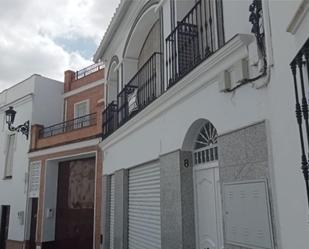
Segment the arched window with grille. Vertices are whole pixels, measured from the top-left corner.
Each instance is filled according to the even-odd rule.
[[[218,160],[218,151],[217,140],[218,136],[216,128],[215,128],[211,122],[206,122],[201,128],[198,134],[194,143],[194,149],[193,153],[194,165],[205,163],[213,162]]]

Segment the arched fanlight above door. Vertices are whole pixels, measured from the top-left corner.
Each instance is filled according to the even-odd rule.
[[[215,128],[211,122],[206,122],[201,128],[196,138],[194,145],[194,164],[208,163],[210,162],[217,161],[218,159],[218,155],[217,140],[218,136],[216,128]]]

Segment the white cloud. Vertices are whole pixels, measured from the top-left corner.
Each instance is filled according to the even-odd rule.
[[[46,0],[42,1],[38,0],[1,0],[0,17],[0,91],[8,87],[21,81],[34,73],[61,80],[63,79],[63,72],[68,69],[77,70],[91,64],[90,58],[84,58],[79,51],[65,50],[64,47],[56,42],[57,38],[62,38],[75,40],[81,38],[86,38],[91,40],[98,45],[120,0]]]

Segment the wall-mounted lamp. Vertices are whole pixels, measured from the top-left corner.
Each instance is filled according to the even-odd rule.
[[[26,136],[27,140],[28,140],[29,133],[29,129],[30,123],[31,122],[27,121],[23,124],[16,127],[14,127],[12,126],[14,122],[16,114],[16,112],[11,105],[8,110],[5,111],[6,117],[6,122],[8,125],[8,129],[11,131],[15,131],[20,132]]]

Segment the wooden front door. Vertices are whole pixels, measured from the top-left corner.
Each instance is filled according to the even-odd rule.
[[[66,249],[70,248],[79,249],[93,249],[93,235],[94,213],[94,195],[95,158],[87,159],[64,162],[59,164],[58,179],[58,192],[57,199],[56,222],[56,231],[55,236],[57,249]]]
[[[31,219],[30,235],[29,248],[30,249],[36,249],[36,233],[37,217],[38,199],[39,198],[33,198],[32,201]]]
[[[6,242],[8,238],[9,224],[10,210],[10,206],[2,206],[1,219],[0,236],[0,249],[6,249]]]

